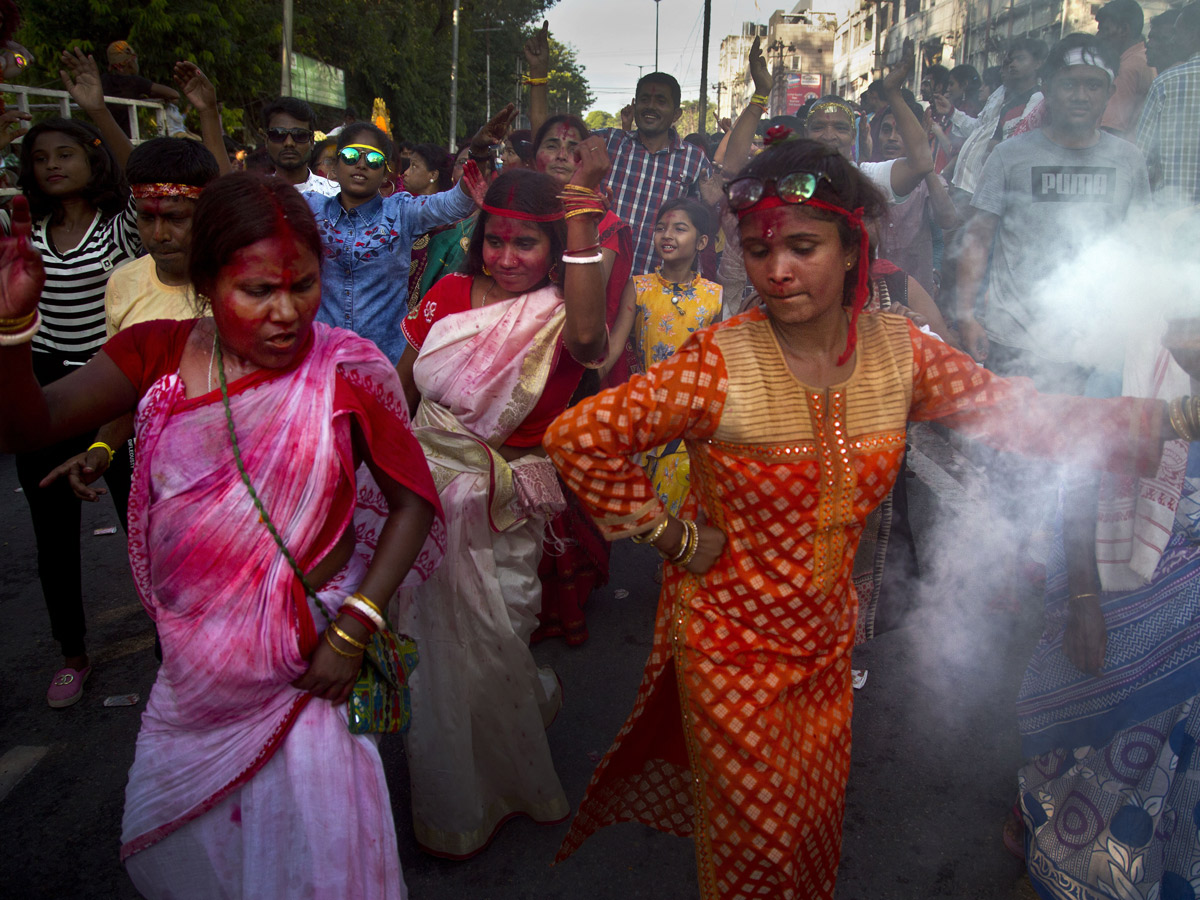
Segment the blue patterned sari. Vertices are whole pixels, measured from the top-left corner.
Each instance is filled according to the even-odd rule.
[[[1056,900],[1194,900],[1200,896],[1200,753],[1195,752],[1200,736],[1200,550],[1200,453],[1193,443],[1174,531],[1149,585],[1130,593],[1104,593],[1101,601],[1108,632],[1104,669],[1096,678],[1083,673],[1067,660],[1062,647],[1069,598],[1060,520],[1046,591],[1046,628],[1025,675],[1017,705],[1026,764],[1019,773],[1020,805],[1026,830],[1026,857],[1032,882],[1039,896]]]

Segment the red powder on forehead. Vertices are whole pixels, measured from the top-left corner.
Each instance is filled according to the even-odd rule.
[[[493,216],[488,220],[487,233],[494,235],[505,241],[512,241],[522,234],[524,229],[521,221],[505,216]]]
[[[555,128],[554,135],[563,141],[574,140],[579,142],[580,138],[576,129],[572,126],[566,123],[559,123]]]

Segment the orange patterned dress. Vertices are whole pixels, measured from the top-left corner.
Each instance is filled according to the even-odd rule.
[[[1124,398],[1112,402],[1037,395],[1027,383],[1000,380],[948,346],[922,334],[905,318],[883,314],[860,318],[856,370],[844,384],[821,390],[806,389],[790,372],[764,312],[755,310],[694,334],[679,353],[619,388],[603,392],[564,412],[549,428],[544,443],[559,470],[610,540],[644,531],[664,516],[663,506],[632,454],[683,437],[691,457],[692,491],[681,515],[694,518],[700,511],[729,537],[724,553],[703,577],[667,564],[650,657],[632,713],[596,772],[558,856],[564,860],[598,827],[633,820],[695,840],[702,898],[831,899],[840,855],[844,792],[850,763],[852,692],[849,667],[858,610],[850,576],[863,521],[895,483],[908,419],[939,419],[1000,447],[1069,458],[1102,446],[1104,467],[1120,470],[1152,468],[1160,449],[1158,436],[1163,405]]]

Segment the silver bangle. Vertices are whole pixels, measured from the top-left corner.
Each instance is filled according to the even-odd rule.
[[[583,257],[578,257],[568,256],[564,254],[561,261],[566,264],[590,264],[601,263],[604,257],[602,251],[597,251],[594,255]]]
[[[11,347],[30,342],[39,329],[41,324],[40,310],[38,309],[32,322],[25,330],[15,333],[4,333],[0,332],[0,347]]]

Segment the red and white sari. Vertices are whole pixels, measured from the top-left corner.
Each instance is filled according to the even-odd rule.
[[[544,728],[560,699],[552,673],[538,670],[528,646],[540,606],[539,561],[546,514],[565,505],[552,465],[535,451],[509,463],[498,451],[538,404],[560,359],[565,311],[561,296],[550,287],[478,309],[467,308],[439,317],[433,290],[412,315],[415,321],[428,314],[432,324],[422,339],[415,328],[405,331],[420,351],[412,373],[423,398],[414,422],[447,515],[447,563],[415,591],[402,590],[396,620],[401,630],[416,637],[423,656],[411,681],[414,722],[406,737],[416,838],[427,851],[462,858],[482,849],[505,818],[522,813],[544,823],[566,817],[570,807],[554,769]]]
[[[121,855],[136,886],[146,897],[205,897],[404,898],[387,785],[373,738],[348,733],[345,710],[290,686],[304,672],[324,625],[255,509],[236,467],[219,390],[188,399],[177,365],[193,323],[152,322],[119,334],[109,354],[143,392],[137,415],[138,461],[130,503],[129,546],[135,584],[162,642],[164,658],[146,708],[127,789]],[[365,466],[356,470],[351,441],[352,418],[370,447],[375,463],[399,482],[437,505],[436,493],[411,432],[398,378],[373,343],[317,323],[309,349],[287,370],[256,372],[230,385],[230,404],[245,468],[286,545],[306,571],[329,552],[353,519],[360,539],[355,556],[320,592],[332,612],[361,579],[374,547],[361,541],[377,533],[378,517],[371,509],[356,515],[357,488],[367,500],[375,489]],[[439,560],[438,540],[430,539],[407,580],[414,583],[428,576]],[[175,347],[154,371],[133,371],[134,363],[162,344]]]

